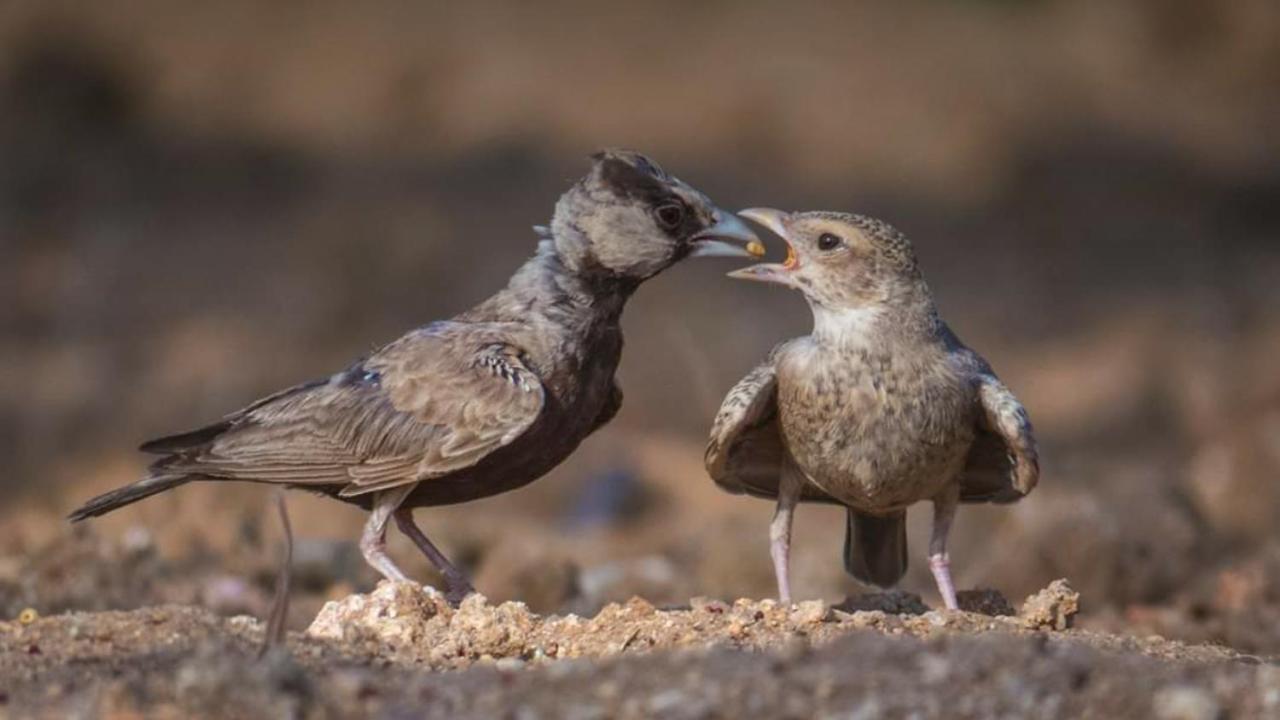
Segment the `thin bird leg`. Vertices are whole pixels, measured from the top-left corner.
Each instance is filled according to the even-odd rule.
[[[929,550],[930,554],[929,561],[931,571],[947,609],[958,609],[956,594],[949,568],[949,558],[946,548],[947,538],[959,504],[959,485],[955,482],[934,499],[934,519]]]
[[[451,563],[445,555],[433,544],[416,524],[413,518],[412,508],[398,508],[393,515],[400,531],[409,538],[442,574],[447,582],[446,598],[455,606],[475,591],[464,573]]]
[[[791,531],[795,508],[799,500],[803,485],[803,478],[799,470],[788,461],[782,470],[778,495],[778,502],[770,528],[771,554],[776,575],[780,601],[785,604],[790,604],[792,600],[789,578],[789,558]]]
[[[402,582],[409,581],[408,576],[396,566],[386,552],[386,531],[388,522],[392,514],[415,486],[411,484],[405,486],[377,493],[374,498],[372,510],[363,530],[359,545],[366,562],[386,578],[394,582]]]

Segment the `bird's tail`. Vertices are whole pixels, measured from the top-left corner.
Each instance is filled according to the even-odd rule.
[[[144,452],[162,456],[150,465],[147,476],[142,480],[95,497],[67,516],[71,522],[77,522],[111,512],[119,508],[198,479],[210,479],[200,473],[198,458],[202,450],[233,426],[233,420],[227,419],[193,431],[164,437],[146,442],[139,449]]]
[[[895,585],[906,572],[908,564],[906,525],[906,512],[902,511],[886,516],[877,516],[860,513],[850,508],[847,517],[847,529],[844,550],[844,562],[847,571],[858,580],[886,588]]]
[[[91,499],[68,516],[71,523],[102,515],[156,494],[176,487],[192,480],[192,476],[184,474],[156,474],[134,483],[111,491]]]

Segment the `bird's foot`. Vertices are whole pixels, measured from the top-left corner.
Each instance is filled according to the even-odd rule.
[[[385,563],[374,565],[375,569],[381,574],[384,579],[392,583],[414,582],[401,570],[387,559]]]
[[[400,508],[393,514],[400,530],[413,542],[443,576],[446,584],[445,599],[456,608],[467,596],[476,592],[464,573],[451,563],[447,557],[431,542],[413,520],[412,509]]]
[[[949,556],[945,553],[930,555],[929,562],[930,568],[947,610],[959,610],[956,595],[949,569]]]
[[[458,607],[469,595],[477,593],[475,589],[465,578],[446,578],[446,586],[445,597],[451,606]]]

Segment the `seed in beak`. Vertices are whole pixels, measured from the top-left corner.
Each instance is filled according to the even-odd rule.
[[[766,253],[766,248],[759,240],[751,240],[746,246],[746,251],[755,258],[763,257]]]

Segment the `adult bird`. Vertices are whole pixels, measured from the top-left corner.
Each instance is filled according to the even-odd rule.
[[[619,318],[628,299],[640,284],[687,257],[763,255],[763,247],[746,225],[639,153],[614,149],[595,154],[590,172],[559,198],[549,227],[534,228],[543,236],[535,253],[498,293],[454,318],[419,327],[333,375],[278,392],[203,428],[146,442],[140,449],[160,456],[140,481],[96,497],[69,515],[73,522],[96,516],[192,481],[252,481],[314,491],[370,511],[359,545],[368,563],[389,580],[408,579],[385,552],[386,529],[391,518],[445,576],[448,598],[457,601],[473,590],[465,576],[435,546],[413,521],[413,508],[466,502],[521,487],[547,473],[618,412],[623,396],[614,379],[623,344]]]
[[[844,564],[853,577],[885,588],[896,584],[907,568],[906,509],[914,502],[932,500],[935,516],[929,551],[930,567],[947,608],[957,608],[946,542],[959,503],[1010,503],[1023,497],[1038,483],[1039,469],[1036,445],[1027,412],[982,357],[963,344],[940,318],[909,241],[890,225],[864,216],[824,212],[793,213],[755,208],[739,213],[779,234],[789,245],[786,263],[756,265],[730,273],[730,277],[774,283],[801,291],[811,307],[815,324],[810,335],[783,343],[729,392],[715,420],[705,460],[710,476],[725,490],[778,500],[770,532],[772,554],[781,600],[790,602],[788,563],[792,519],[798,501],[834,503],[848,508]]]

